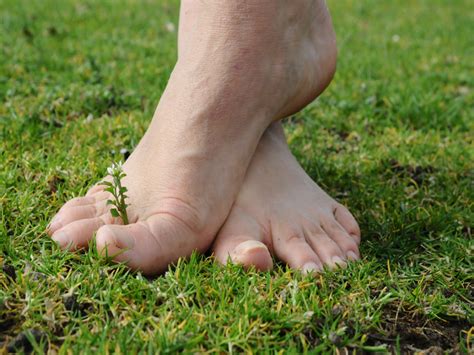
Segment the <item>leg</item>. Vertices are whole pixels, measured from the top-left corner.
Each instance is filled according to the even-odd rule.
[[[129,225],[121,226],[119,221],[112,219],[106,205],[107,195],[100,186],[93,187],[85,197],[68,202],[60,211],[49,228],[53,238],[63,247],[73,249],[85,247],[95,232],[98,248],[133,268],[148,274],[161,273],[171,263],[195,250],[204,251],[210,246],[229,213],[261,136],[272,121],[295,112],[312,100],[327,86],[334,72],[336,52],[334,35],[329,15],[323,1],[315,0],[284,1],[264,0],[218,0],[207,2],[183,0],[181,6],[178,60],[149,128],[139,144],[124,166],[127,177],[123,180],[129,191]]]
[[[213,247],[214,253],[220,262],[226,263],[229,257],[234,262],[264,270],[272,268],[271,252],[294,268],[300,269],[306,272],[320,270],[323,265],[331,267],[345,264],[346,260],[355,260],[359,258],[360,231],[356,221],[346,208],[332,199],[316,184],[309,177],[301,168],[289,150],[280,123],[274,123],[265,133],[260,142],[236,201],[228,218],[217,238]]]

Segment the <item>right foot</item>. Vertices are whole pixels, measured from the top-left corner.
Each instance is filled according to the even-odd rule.
[[[224,264],[229,260],[247,267],[253,266],[259,270],[269,270],[272,266],[271,253],[293,268],[304,272],[319,271],[325,266],[332,268],[345,265],[346,261],[359,259],[358,245],[360,241],[360,232],[357,222],[347,209],[329,196],[305,173],[291,153],[286,142],[281,124],[277,121],[266,131],[259,144],[248,170],[244,181],[230,214],[215,241],[213,251],[218,260]]]
[[[159,274],[180,257],[188,256],[195,250],[203,252],[208,249],[229,213],[261,136],[273,120],[296,112],[320,94],[328,84],[334,74],[336,51],[334,33],[328,12],[323,1],[250,0],[246,1],[221,0],[204,4],[193,0],[183,0],[181,6],[178,61],[148,130],[133,153],[124,165],[125,177],[122,182],[128,189],[129,202],[128,215],[131,224],[124,226],[110,215],[106,202],[109,196],[100,185],[93,187],[86,196],[72,200],[65,204],[53,220],[49,228],[50,235],[64,248],[75,249],[85,247],[96,231],[97,249],[146,274]]]

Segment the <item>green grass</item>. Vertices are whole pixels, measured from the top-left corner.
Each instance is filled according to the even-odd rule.
[[[166,30],[168,22],[177,25],[178,1],[105,0],[101,1],[6,0],[0,1],[0,259],[0,353],[20,335],[27,336],[18,346],[33,344],[33,350],[111,351],[272,352],[281,349],[293,352],[380,351],[410,352],[436,345],[446,351],[468,352],[472,348],[473,298],[473,169],[474,45],[472,27],[474,12],[471,1],[330,1],[340,49],[337,75],[326,93],[285,125],[293,151],[309,174],[332,195],[347,204],[358,220],[363,234],[362,261],[342,270],[305,278],[281,265],[270,273],[245,272],[238,267],[221,268],[206,256],[195,256],[170,268],[165,275],[151,280],[127,271],[123,266],[107,264],[92,251],[80,254],[62,253],[44,233],[47,222],[66,200],[79,195],[102,177],[111,162],[121,159],[120,148],[132,150],[144,132],[176,58],[176,32]]]

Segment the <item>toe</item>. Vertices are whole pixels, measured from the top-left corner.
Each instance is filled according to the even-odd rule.
[[[334,212],[334,216],[337,221],[347,232],[356,242],[358,244],[360,244],[361,234],[359,226],[357,222],[353,216],[345,206],[339,204],[336,208]]]
[[[256,220],[235,207],[223,226],[220,231],[213,245],[212,250],[217,260],[221,263],[225,265],[229,260],[234,263],[243,265],[245,268],[254,267],[258,270],[264,271],[269,270],[273,267],[273,260],[267,247],[264,243],[264,234]]]
[[[323,221],[322,226],[323,229],[331,240],[332,240],[336,243],[343,254],[343,259],[348,259],[354,261],[360,258],[359,252],[358,245],[354,238],[334,219],[328,218],[327,220]]]
[[[227,254],[234,263],[240,264],[247,268],[254,267],[258,270],[263,271],[271,270],[273,266],[273,261],[270,253],[266,245],[251,236],[234,236],[236,242],[241,242],[235,246],[231,251],[227,251]],[[218,260],[222,262],[222,258]]]
[[[94,186],[87,191],[86,196],[92,196],[98,193],[104,192],[105,186],[100,184],[98,184]]]
[[[73,198],[65,203],[61,208],[61,210],[66,208],[80,206],[87,205],[91,204],[95,202],[95,200],[93,197],[87,196],[81,196],[83,197],[79,197]]]
[[[107,192],[101,191],[94,194],[86,196],[74,198],[68,201],[64,204],[53,218],[47,228],[48,235],[51,235],[68,224],[77,220],[88,219],[98,217],[104,213],[107,209],[106,200],[110,196]]]
[[[153,274],[157,270],[160,272],[164,271],[165,267],[160,257],[162,250],[159,240],[154,237],[147,225],[142,222],[122,226],[118,225],[107,225],[100,228],[96,235],[96,245],[99,252],[103,255],[111,258],[115,261],[125,263],[133,270],[141,270],[146,274]]]
[[[93,218],[97,216],[97,208],[93,203],[88,205],[84,205],[63,207],[55,216],[48,227],[48,233],[51,235],[60,229],[66,226],[70,223],[79,220]]]
[[[297,229],[276,228],[273,232],[273,245],[276,255],[294,269],[299,269],[305,273],[312,272],[317,272],[322,270],[322,261],[307,242],[304,235],[304,232]]]
[[[327,234],[321,227],[313,226],[312,228],[308,228],[305,232],[306,238],[314,251],[318,256],[322,263],[326,266],[330,268],[342,267],[346,266],[345,260],[347,255],[343,252],[340,248],[336,242],[327,235]]]
[[[230,261],[234,263],[243,265],[245,268],[254,267],[258,270],[265,271],[270,270],[273,266],[273,261],[270,253],[267,247],[264,243],[263,234],[261,228],[255,220],[249,216],[240,212],[236,209],[230,215],[221,229],[213,245],[212,250],[217,260],[224,265]]]
[[[148,231],[140,224],[135,223],[130,225],[123,226],[113,225],[105,225],[99,229],[96,235],[96,242],[97,248],[101,254],[112,258],[116,261],[129,263],[132,268],[136,269],[140,266],[133,266],[139,262],[136,252],[133,250],[136,239],[141,237],[144,242],[150,242],[146,239],[148,236]],[[154,244],[151,248],[155,249]]]
[[[68,224],[64,227],[56,231],[52,235],[52,239],[57,242],[62,249],[75,250],[83,248],[87,246],[93,235],[99,228],[105,224],[112,222],[106,219],[108,217],[94,217],[96,218],[83,219],[74,221]]]
[[[196,250],[202,252],[208,248],[211,240],[195,233],[179,219],[167,214],[158,214],[150,217],[146,220],[127,225],[107,225],[100,228],[96,235],[96,243],[99,253],[111,257],[114,261],[126,263],[132,270],[139,270],[148,275],[158,274],[166,271],[169,265],[175,262],[181,257],[188,257]]]

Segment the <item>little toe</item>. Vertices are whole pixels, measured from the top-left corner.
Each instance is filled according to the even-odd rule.
[[[322,270],[322,264],[321,260],[310,245],[306,241],[303,231],[298,232],[298,231],[287,230],[285,231],[274,231],[273,240],[273,245],[276,255],[289,265],[292,268],[300,270],[304,273],[314,272],[318,272]]]
[[[101,226],[111,222],[105,217],[96,217],[94,218],[82,219],[71,222],[64,227],[54,232],[51,236],[53,240],[57,242],[62,249],[75,250],[87,247],[87,246],[93,235]]]
[[[334,212],[334,216],[337,221],[347,232],[356,242],[358,244],[360,244],[361,237],[361,233],[360,228],[357,222],[353,216],[345,206],[338,204]]]

